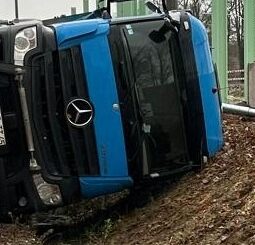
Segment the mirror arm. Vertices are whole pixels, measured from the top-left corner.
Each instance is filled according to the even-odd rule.
[[[165,0],[162,0],[162,4],[163,10],[166,15],[168,15],[168,11],[167,7],[166,2]]]

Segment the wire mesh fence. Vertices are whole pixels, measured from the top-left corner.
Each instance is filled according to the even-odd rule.
[[[228,102],[231,103],[235,104],[244,103],[245,100],[244,95],[244,83],[245,77],[243,68],[238,70],[232,70],[228,71],[228,87],[225,89],[228,89]]]

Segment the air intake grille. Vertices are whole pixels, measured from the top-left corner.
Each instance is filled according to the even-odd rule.
[[[38,57],[33,60],[33,90],[33,116],[37,135],[39,140],[40,148],[43,153],[43,160],[49,173],[56,175],[70,175],[74,176],[95,175],[99,175],[98,159],[96,149],[96,144],[93,123],[83,128],[75,128],[68,124],[65,114],[66,105],[74,98],[83,98],[89,100],[86,87],[86,80],[84,75],[83,64],[80,54],[80,49],[76,47],[62,51],[53,53],[48,53],[43,56]]]

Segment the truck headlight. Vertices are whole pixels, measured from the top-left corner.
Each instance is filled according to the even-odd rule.
[[[18,65],[23,66],[24,64],[24,58],[27,52],[37,47],[37,33],[35,25],[34,27],[31,27],[24,29],[16,34],[15,40],[14,57],[14,61],[15,65]]]
[[[46,182],[42,177],[41,174],[36,174],[32,176],[38,193],[43,203],[48,206],[54,206],[62,204],[62,196],[58,185],[51,184]]]

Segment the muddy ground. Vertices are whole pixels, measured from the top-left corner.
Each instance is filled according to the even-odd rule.
[[[199,244],[203,245],[226,244],[255,244],[255,125],[255,121],[245,117],[224,115],[224,123],[225,145],[221,153],[209,162],[205,169],[198,173],[191,172],[176,180],[150,187],[150,191],[139,190],[137,197],[125,197],[120,204],[113,208],[108,209],[106,204],[103,212],[96,217],[99,222],[94,220],[91,225],[80,225],[76,232],[72,231],[66,236],[69,228],[65,228],[60,234],[58,243],[55,239],[51,244],[180,244]],[[0,244],[42,244],[35,231],[27,226],[18,224],[6,225],[1,224],[0,229]],[[80,219],[85,211],[80,207],[75,209],[79,214]],[[44,244],[50,244],[49,240]]]

